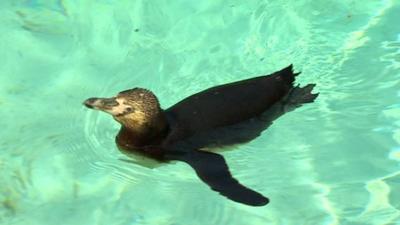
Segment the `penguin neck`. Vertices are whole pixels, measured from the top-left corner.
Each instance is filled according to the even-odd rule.
[[[126,150],[131,150],[135,148],[142,147],[148,145],[154,145],[159,144],[164,136],[165,136],[168,129],[168,122],[163,113],[159,113],[159,115],[151,120],[144,123],[139,124],[134,122],[126,124],[121,124],[121,128],[116,138],[117,145]]]

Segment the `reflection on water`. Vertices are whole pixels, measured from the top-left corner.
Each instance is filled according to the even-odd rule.
[[[368,3],[327,1],[323,2],[294,1],[204,1],[195,4],[185,1],[170,2],[93,0],[87,1],[18,0],[0,2],[0,52],[2,60],[0,67],[0,115],[2,128],[0,132],[0,224],[9,224],[66,224],[314,224],[396,224],[400,219],[399,171],[400,117],[399,107],[400,45],[400,29],[393,25],[399,20],[400,2],[388,0]],[[317,83],[318,101],[286,115],[279,119],[258,139],[224,153],[234,175],[246,185],[268,196],[272,202],[265,207],[254,208],[234,203],[209,190],[196,176],[190,167],[180,162],[146,167],[119,152],[114,144],[114,137],[119,127],[109,116],[84,109],[80,102],[90,96],[111,96],[119,91],[137,86],[151,89],[158,95],[164,108],[189,95],[211,86],[274,71],[291,63],[302,72],[299,83]]]

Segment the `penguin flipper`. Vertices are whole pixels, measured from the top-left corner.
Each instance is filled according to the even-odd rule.
[[[212,189],[218,192],[222,195],[233,201],[252,206],[262,206],[268,204],[269,199],[259,193],[248,188],[239,183],[231,174],[227,164],[223,156],[218,154],[204,151],[194,150],[180,154],[172,154],[169,159],[182,161],[188,164],[195,170],[198,177]]]

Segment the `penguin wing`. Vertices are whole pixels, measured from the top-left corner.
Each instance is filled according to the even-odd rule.
[[[224,158],[221,155],[209,152],[193,150],[191,151],[168,155],[170,159],[182,161],[191,166],[196,172],[199,178],[208,185],[212,189],[231,200],[248,205],[255,206],[261,206],[266,205],[270,200],[259,193],[248,188],[239,183],[231,174],[226,163]]]

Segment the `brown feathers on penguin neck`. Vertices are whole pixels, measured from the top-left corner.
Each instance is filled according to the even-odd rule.
[[[145,145],[151,143],[156,143],[157,139],[161,139],[167,129],[167,122],[163,111],[156,96],[149,90],[138,88],[127,90],[119,93],[117,97],[122,103],[123,107],[127,106],[123,112],[116,115],[114,117],[122,126],[117,138],[118,144],[128,149]]]

